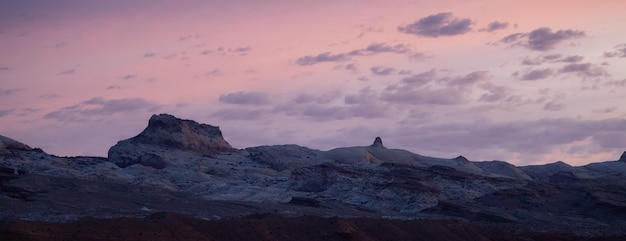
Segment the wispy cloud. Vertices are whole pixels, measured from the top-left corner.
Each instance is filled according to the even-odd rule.
[[[409,54],[414,52],[407,45],[403,44],[390,45],[385,43],[373,43],[362,49],[357,49],[344,53],[339,53],[335,54],[328,52],[321,53],[316,55],[309,55],[301,57],[296,60],[296,64],[304,66],[308,65],[312,65],[324,62],[339,62],[348,60],[355,56],[368,56],[380,54],[384,53],[405,54]]]
[[[160,108],[160,105],[140,98],[134,98],[112,99],[108,100],[100,97],[96,97],[77,104],[64,107],[58,110],[47,113],[44,117],[46,119],[52,119],[65,122],[81,122],[89,120],[92,117],[97,117],[108,116],[119,113],[134,113],[141,111],[154,112]]]

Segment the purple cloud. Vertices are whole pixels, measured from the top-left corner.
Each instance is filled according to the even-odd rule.
[[[71,75],[75,73],[75,69],[68,69],[70,70],[63,71],[59,74],[63,75]]]
[[[505,86],[497,86],[490,83],[486,83],[479,86],[483,89],[487,91],[487,93],[482,94],[479,99],[479,101],[484,102],[495,102],[500,101],[505,99],[510,96],[511,90],[511,89]]]
[[[467,92],[460,88],[446,87],[448,88],[433,89],[429,88],[413,89],[404,88],[392,90],[388,90],[382,94],[381,99],[386,102],[390,102],[402,104],[417,105],[425,104],[434,105],[458,105],[466,102]]]
[[[100,97],[96,97],[82,102],[78,104],[64,107],[58,110],[47,113],[44,117],[46,119],[52,119],[65,122],[80,122],[87,121],[89,117],[95,117],[108,116],[119,113],[134,113],[141,111],[153,112],[159,109],[161,105],[139,98],[133,98],[115,99],[107,100]]]
[[[262,105],[270,103],[270,99],[268,95],[264,93],[258,92],[234,92],[236,93],[231,93],[219,96],[219,102],[227,104],[246,105]]]
[[[327,52],[316,55],[317,56],[309,55],[301,57],[296,60],[296,64],[304,66],[307,65],[312,65],[323,62],[335,62],[344,61],[348,59],[348,55],[342,53],[338,54],[331,54],[330,52]]]
[[[544,79],[553,75],[556,72],[552,69],[548,68],[544,69],[540,69],[532,70],[526,72],[522,75],[520,79],[523,80],[533,81],[534,80]]]
[[[518,33],[512,34],[500,40],[500,42],[507,43],[515,45],[519,45],[535,51],[547,51],[552,49],[558,44],[564,41],[568,40],[582,37],[586,36],[583,31],[567,29],[554,32],[549,28],[543,27],[534,30],[528,33]]]
[[[622,44],[615,46],[615,50],[610,52],[606,52],[604,53],[604,57],[609,58],[616,57],[621,58],[625,58],[626,56],[626,43]]]
[[[14,95],[12,94],[25,90],[22,88],[5,89],[0,88],[0,97],[5,96]]]
[[[215,112],[209,116],[225,120],[257,120],[261,118],[265,113],[270,113],[270,110],[249,109],[235,108],[231,108],[227,109],[222,109]]]
[[[12,109],[8,109],[4,110],[0,110],[0,118],[4,116],[6,116],[10,114],[15,110]]]
[[[251,47],[247,46],[245,47],[240,47],[233,49],[229,49],[230,52],[246,52],[251,51]]]
[[[449,84],[463,86],[467,85],[471,85],[476,83],[482,80],[486,80],[490,77],[488,73],[488,71],[475,71],[463,76],[459,76],[449,79],[443,80]]]
[[[565,109],[565,105],[564,104],[553,101],[549,101],[544,105],[543,109],[549,111],[559,111]]]
[[[156,53],[146,53],[142,56],[145,58],[151,58],[156,56]]]
[[[401,80],[403,82],[412,85],[420,86],[425,85],[435,80],[435,78],[437,74],[435,69],[431,69],[431,70],[417,74],[415,74],[406,77]]]
[[[121,76],[120,79],[127,80],[133,79],[137,78],[137,76],[132,74],[127,74],[129,75]]]
[[[608,72],[603,68],[599,66],[594,65],[590,63],[571,63],[573,64],[568,64],[562,67],[559,71],[561,73],[573,73],[586,77],[591,77],[608,76]]]
[[[608,107],[603,109],[597,109],[593,110],[593,113],[612,113],[618,109],[616,106],[610,106],[612,107]]]
[[[507,22],[503,22],[495,21],[490,23],[489,23],[487,27],[483,29],[481,29],[481,31],[492,32],[499,30],[506,29],[509,25],[509,23]]]
[[[372,43],[365,48],[363,49],[355,50],[350,52],[350,55],[371,55],[381,53],[392,53],[401,54],[410,53],[411,49],[406,45],[405,44],[389,45],[385,43]]]
[[[615,140],[618,142],[610,143],[601,139],[612,133],[620,133],[626,125],[626,120],[617,118],[601,120],[591,120],[564,118],[558,119],[545,119],[518,121],[496,123],[484,120],[463,123],[459,122],[447,122],[430,125],[415,125],[413,122],[402,127],[398,128],[399,132],[392,135],[407,146],[414,146],[414,143],[419,143],[420,150],[438,151],[447,153],[451,150],[464,151],[474,151],[483,149],[492,152],[494,148],[516,153],[529,153],[546,154],[551,152],[556,147],[574,143],[588,138],[592,140],[591,145],[597,145],[604,148],[619,146],[615,148],[623,148],[626,144],[623,139]]]
[[[396,29],[401,32],[420,36],[436,38],[442,36],[450,36],[463,34],[469,32],[471,29],[472,22],[469,18],[461,19],[453,17],[452,13],[441,13],[425,17],[411,24],[400,26]]]
[[[354,56],[366,56],[379,54],[384,53],[407,54],[413,53],[412,51],[407,45],[401,44],[393,45],[389,45],[385,43],[373,43],[362,49],[357,49],[344,53],[333,54],[329,52],[321,53],[317,55],[309,55],[301,57],[296,60],[296,64],[304,66],[309,65],[313,65],[318,63],[327,62],[339,62],[348,60]]]
[[[559,60],[559,62],[570,63],[576,63],[581,62],[584,58],[583,56],[575,55],[570,55],[572,56],[568,56]]]
[[[395,69],[390,67],[380,66],[375,66],[370,69],[371,71],[374,75],[385,76],[393,74],[395,71]]]
[[[400,70],[398,73],[398,75],[408,75],[412,73],[412,71],[410,70]]]

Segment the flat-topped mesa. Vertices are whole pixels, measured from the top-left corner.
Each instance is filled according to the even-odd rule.
[[[158,115],[153,115],[150,119],[147,127],[140,134],[135,137],[130,139],[132,143],[138,143],[147,144],[170,148],[196,152],[206,154],[224,151],[233,150],[232,146],[223,138],[222,133],[218,127],[205,124],[201,124],[191,120],[180,119],[168,114],[162,114]]]
[[[211,155],[222,152],[235,150],[223,137],[219,127],[205,124],[201,124],[191,120],[180,119],[168,114],[160,114],[151,116],[147,127],[139,134],[132,138],[120,141],[115,145],[109,149],[108,156],[109,160],[121,167],[125,167],[135,164],[140,164],[160,169],[166,167],[167,163],[161,156],[158,151],[163,149],[187,151],[194,152],[203,155]]]
[[[619,161],[626,162],[626,151],[624,151],[622,155],[620,157]]]
[[[380,137],[376,137],[372,145],[370,146],[372,147],[376,147],[385,148],[383,144],[382,139]]]

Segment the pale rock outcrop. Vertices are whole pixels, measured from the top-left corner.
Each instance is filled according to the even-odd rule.
[[[159,169],[167,167],[167,161],[158,153],[170,150],[177,150],[191,152],[203,155],[213,155],[218,153],[231,151],[235,149],[223,138],[222,133],[218,127],[205,124],[200,124],[191,120],[180,119],[168,114],[161,114],[159,115],[153,115],[150,119],[147,127],[138,135],[132,138],[120,141],[115,145],[109,149],[108,156],[109,160],[121,167],[125,167],[135,164],[139,164]]]

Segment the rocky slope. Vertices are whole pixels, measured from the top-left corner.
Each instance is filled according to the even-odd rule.
[[[146,129],[136,136],[119,142],[109,150],[108,157],[57,157],[0,135],[0,220],[22,219],[60,222],[74,220],[87,216],[108,218],[119,217],[141,217],[156,212],[167,211],[207,219],[219,219],[225,217],[239,217],[256,213],[272,213],[288,217],[307,215],[404,219],[448,219],[469,221],[475,224],[495,225],[546,232],[566,231],[581,236],[626,235],[626,153],[618,160],[573,167],[561,162],[546,165],[517,167],[502,161],[472,162],[461,156],[452,159],[428,157],[402,150],[386,148],[378,136],[371,145],[337,148],[326,152],[295,145],[261,146],[235,150],[224,138],[219,128],[189,120],[183,120],[166,114],[152,116]]]

